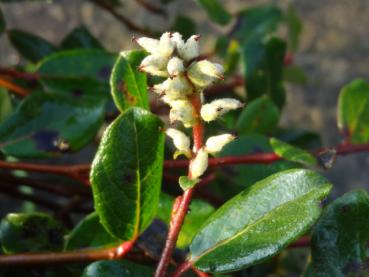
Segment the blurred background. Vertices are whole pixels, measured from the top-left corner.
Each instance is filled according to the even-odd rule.
[[[320,1],[302,0],[290,1],[284,0],[276,1],[227,0],[222,2],[231,13],[252,5],[270,3],[284,7],[293,4],[303,23],[303,29],[299,48],[294,57],[294,62],[303,68],[308,78],[303,86],[288,85],[287,90],[287,104],[282,116],[281,125],[311,130],[322,134],[323,146],[332,146],[342,141],[336,126],[336,114],[337,98],[341,87],[354,79],[359,77],[369,80],[369,0],[330,0]],[[134,33],[109,13],[89,1],[77,0],[57,0],[53,1],[31,1],[27,3],[0,3],[9,29],[16,28],[31,32],[57,44],[76,26],[85,25],[95,37],[99,39],[106,49],[115,52],[136,47],[130,42]],[[193,1],[175,0],[165,6],[166,16],[147,13],[141,6],[140,1],[128,0],[117,10],[123,15],[130,18],[137,25],[149,27],[156,30],[165,30],[171,26],[177,15],[182,14],[191,18],[197,23],[197,32],[202,35],[202,48],[205,53],[213,48],[218,34],[225,33],[229,28],[220,27],[210,21],[206,13]],[[364,153],[347,156],[339,156],[334,166],[324,173],[335,186],[334,195],[337,196],[350,189],[361,187],[369,189],[369,155]],[[3,34],[0,38],[0,66],[16,66],[23,61],[12,48],[7,38]],[[148,3],[159,4],[161,1],[147,0]]]

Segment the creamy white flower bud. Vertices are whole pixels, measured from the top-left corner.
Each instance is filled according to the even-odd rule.
[[[207,152],[213,154],[221,151],[224,146],[235,139],[236,138],[234,135],[230,134],[221,134],[223,135],[213,136],[208,138],[206,142],[205,149]]]
[[[194,124],[195,120],[194,116],[193,115],[193,109],[191,103],[187,100],[176,100],[171,102],[168,104],[172,107],[169,114],[169,118],[171,122],[177,121],[181,121],[186,128],[190,127]]]
[[[170,32],[166,32],[160,37],[158,53],[159,55],[163,55],[165,57],[169,57],[173,53],[175,46],[171,38],[171,34]]]
[[[143,59],[139,67],[139,70],[143,71],[152,75],[160,76],[163,77],[167,77],[168,75],[166,68],[165,70],[168,61],[165,57],[158,55],[149,55]]]
[[[135,41],[143,48],[148,52],[152,54],[156,54],[158,52],[159,46],[159,40],[146,37],[143,37],[135,39],[137,38],[132,39]]]
[[[181,57],[186,61],[192,60],[193,59],[199,56],[199,42],[200,35],[194,35],[190,37],[183,45],[177,46],[177,49],[180,56]]]
[[[170,128],[166,130],[166,134],[173,140],[173,143],[175,146],[179,151],[188,152],[190,151],[190,140],[188,136],[187,136],[182,132],[178,130],[173,128]]]
[[[182,35],[180,33],[176,32],[174,34],[173,32],[171,39],[177,49],[178,51],[178,49],[183,47],[184,46],[184,42],[182,38]]]
[[[185,77],[181,76],[170,79],[169,78],[162,83],[153,86],[153,91],[159,94],[165,94],[163,98],[163,101],[167,103],[167,101],[171,101],[181,99],[186,99],[186,96],[192,94],[192,88],[188,81],[187,81]]]
[[[183,61],[177,57],[174,57],[170,59],[167,66],[167,70],[169,74],[169,76],[173,78],[173,77],[177,76],[182,73],[183,73],[185,68],[184,69]]]
[[[224,98],[222,99],[218,99],[211,102],[202,106],[201,109],[200,113],[203,120],[208,122],[216,119],[220,116],[228,112],[228,111],[240,108],[244,106],[245,105],[236,99],[230,98]]]
[[[191,179],[196,179],[203,175],[203,174],[206,170],[208,166],[208,154],[203,147],[197,153],[195,158],[190,162],[190,165]]]
[[[204,88],[208,86],[214,82],[218,79],[223,79],[223,68],[221,65],[212,63],[206,60],[202,60],[202,61],[192,63],[188,71],[188,76],[192,83],[196,86],[200,88]]]

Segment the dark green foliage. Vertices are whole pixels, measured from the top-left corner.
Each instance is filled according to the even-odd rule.
[[[163,125],[159,118],[147,111],[140,108],[130,108],[117,118],[109,127],[104,134],[92,166],[91,179],[96,210],[104,227],[115,237],[125,240],[133,239],[148,226],[155,215],[159,199],[161,182],[163,158],[164,134],[161,129]]]
[[[4,218],[2,220],[0,226],[0,240],[2,248],[5,254],[10,254],[26,252],[59,251],[63,248],[63,237],[65,233],[65,230],[63,226],[49,215],[40,213],[32,213],[30,214],[9,214]]]
[[[141,265],[137,264],[127,261],[99,261],[91,264],[86,268],[81,277],[101,277],[106,276],[106,277],[110,276],[133,277],[139,277],[150,276],[153,274],[153,270],[146,266]]]
[[[79,150],[94,138],[102,122],[105,110],[105,100],[89,100],[84,98],[72,97],[68,95],[49,94],[42,92],[32,92],[32,94],[23,100],[15,110],[0,126],[0,143],[3,153],[18,157],[38,157],[53,156],[61,153]]]
[[[355,190],[345,194],[328,205],[313,230],[312,235],[312,272],[317,276],[366,276],[368,263],[365,259],[368,255],[367,249],[369,238],[369,197],[366,191],[362,190]]]
[[[103,48],[99,41],[92,35],[86,27],[82,25],[73,29],[63,40],[61,43],[60,47],[64,50],[68,49],[87,48]]]
[[[227,202],[206,220],[203,226],[195,236],[190,247],[190,260],[201,270],[209,272],[223,272],[239,270],[264,260],[274,255],[291,242],[306,232],[320,215],[319,203],[330,191],[331,186],[325,178],[311,171],[303,170],[289,170],[272,175],[247,189]]]
[[[19,30],[14,29],[7,32],[9,39],[12,44],[23,57],[33,62],[36,62],[49,55],[57,51],[57,48],[49,42],[42,38],[33,34],[29,33]]]

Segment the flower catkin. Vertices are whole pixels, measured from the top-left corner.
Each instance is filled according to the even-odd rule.
[[[208,166],[208,155],[207,151],[203,148],[201,148],[197,153],[195,158],[190,162],[190,165],[191,179],[197,179],[203,175],[203,174],[206,170]]]
[[[231,110],[234,110],[240,108],[244,106],[244,104],[239,101],[239,100],[231,98],[224,98],[222,99],[217,99],[209,103],[202,106],[200,111],[202,119],[207,122],[212,121],[216,119],[220,116],[226,113]]]
[[[224,146],[235,139],[236,138],[234,135],[230,134],[223,134],[221,135],[213,136],[207,139],[205,146],[205,150],[209,153],[214,154],[221,151]]]
[[[188,136],[187,136],[182,132],[176,129],[172,128],[168,128],[166,131],[166,133],[173,141],[174,146],[178,149],[177,150],[185,152],[189,152],[190,150],[190,140]]]

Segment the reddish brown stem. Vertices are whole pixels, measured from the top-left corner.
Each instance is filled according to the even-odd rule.
[[[302,237],[296,241],[292,243],[287,247],[289,248],[294,248],[309,247],[310,245],[310,237],[308,236],[304,236]]]
[[[177,197],[174,203],[172,210],[171,220],[169,226],[169,230],[168,234],[162,255],[155,273],[155,277],[164,277],[175,247],[178,237],[180,231],[182,226],[190,204],[194,190],[194,187],[185,191],[182,196]],[[190,99],[191,102],[194,109],[195,118],[198,118],[198,122],[193,126],[193,130],[194,152],[196,153],[200,150],[203,145],[203,126],[202,122],[199,118],[199,114],[201,106],[201,101],[199,95],[196,95]],[[191,170],[189,170],[188,175],[191,179]]]
[[[173,277],[178,277],[180,276],[187,271],[192,267],[192,265],[189,261],[185,261],[185,262],[178,266],[178,267],[172,276]]]
[[[136,0],[136,2],[148,11],[150,12],[164,16],[164,17],[167,16],[166,11],[159,6],[157,6],[144,0]]]
[[[22,170],[34,172],[47,173],[51,173],[59,175],[67,176],[80,181],[87,185],[89,180],[86,180],[88,173],[90,169],[90,164],[83,164],[67,166],[63,165],[49,165],[43,164],[21,163],[17,163],[2,161],[0,161],[0,168],[4,169],[17,170]]]
[[[27,80],[31,81],[35,81],[39,79],[40,77],[39,73],[36,73],[22,72],[12,68],[8,68],[0,67],[0,75],[2,75],[19,79]]]
[[[137,25],[116,11],[113,6],[109,5],[107,1],[99,0],[91,0],[91,1],[102,9],[106,10],[108,12],[118,20],[124,24],[131,30],[145,35],[152,36],[154,35],[154,32],[150,30],[141,27]]]
[[[11,92],[19,96],[24,97],[28,95],[29,93],[29,91],[9,81],[5,79],[0,79],[0,87],[3,87],[7,89]]]
[[[85,262],[89,262],[99,260],[114,260],[123,258],[133,247],[135,240],[125,242],[118,246],[106,249],[93,250],[75,251],[70,252],[50,253],[28,253],[12,255],[4,255],[0,256],[0,266],[16,266],[18,265],[27,266],[44,265],[66,263]]]

